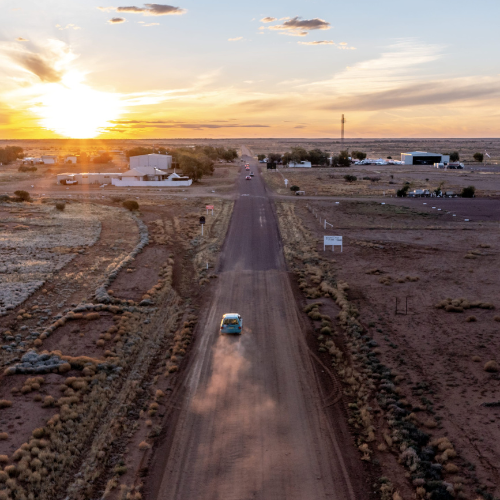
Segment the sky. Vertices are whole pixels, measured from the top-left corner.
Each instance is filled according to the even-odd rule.
[[[231,0],[181,0],[174,4],[137,3],[132,0],[0,0],[0,139],[77,138],[127,139],[144,138],[326,138],[339,137],[341,115],[345,113],[347,138],[500,137],[500,2],[496,0],[352,0],[348,3],[329,0],[254,0],[248,3]]]

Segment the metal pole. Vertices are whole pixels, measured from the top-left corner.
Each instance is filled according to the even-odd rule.
[[[342,114],[341,123],[341,147],[343,151],[344,143],[344,127],[345,121],[344,114]]]
[[[203,237],[203,229],[204,225],[202,223],[201,227],[202,229],[201,234]]]

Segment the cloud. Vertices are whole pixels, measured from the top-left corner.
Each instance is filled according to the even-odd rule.
[[[24,70],[35,75],[43,82],[53,83],[61,81],[62,76],[61,72],[56,69],[57,57],[55,53],[40,54],[33,52],[24,50],[10,53],[11,60]]]
[[[54,26],[60,30],[71,29],[78,30],[82,28],[78,26],[73,24],[68,24],[64,27],[60,26],[62,25],[56,24],[58,25]]]
[[[336,45],[334,44],[336,43],[331,40],[326,40],[322,41],[318,41],[302,42],[298,42],[299,44],[306,45]]]
[[[141,26],[144,27],[157,26],[161,24],[159,23],[147,23],[139,22],[143,25]]]
[[[277,20],[277,18],[273,17],[265,17],[260,20],[260,21],[264,23],[268,23],[273,22]]]
[[[284,31],[286,32],[282,32],[278,33],[281,35],[294,36],[300,36],[300,37],[309,35],[308,34],[308,31]]]
[[[241,35],[240,37],[230,38],[229,37],[228,41],[238,41],[243,39],[243,38]]]
[[[121,17],[114,17],[107,21],[110,24],[118,24],[125,23],[126,21],[126,19]]]
[[[213,122],[201,123],[196,123],[165,120],[113,120],[109,123],[130,129],[143,129],[147,128],[164,129],[192,129],[197,130],[231,128],[269,128],[269,125],[259,124],[220,124],[221,120],[214,120]]]
[[[498,80],[478,82],[472,79],[458,79],[454,81],[439,81],[419,83],[403,86],[399,88],[377,92],[370,92],[355,96],[350,96],[322,109],[339,109],[373,111],[421,106],[432,106],[471,101],[483,101],[500,97],[500,85]]]
[[[21,42],[28,42],[29,40],[22,37],[18,37],[17,39],[16,37],[16,41]]]
[[[280,25],[271,26],[267,29],[274,30],[300,31],[323,30],[327,30],[331,28],[331,24],[324,20],[317,18],[312,19],[308,20],[303,20],[298,16],[286,21]]]
[[[163,4],[148,3],[143,7],[130,6],[118,7],[115,10],[118,12],[132,13],[141,14],[147,16],[177,15],[181,15],[187,12],[186,10],[181,8]],[[105,10],[102,7],[101,10]]]

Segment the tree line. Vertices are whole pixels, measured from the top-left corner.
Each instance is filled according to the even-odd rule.
[[[303,161],[309,161],[313,165],[322,166],[329,165],[330,161],[330,157],[329,153],[318,148],[309,150],[309,151],[302,147],[292,147],[290,152],[287,152],[282,155],[277,153],[269,153],[267,157],[269,162],[277,163],[281,162],[283,165],[287,165],[292,162],[295,163],[299,163]],[[332,167],[346,167],[351,165],[348,151],[341,151],[339,154],[332,157]],[[259,161],[265,160],[266,155],[259,153],[258,157]],[[366,158],[366,154],[357,152],[359,154],[364,154],[364,158]]]

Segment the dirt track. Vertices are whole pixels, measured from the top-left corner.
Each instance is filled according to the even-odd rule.
[[[342,412],[331,408],[328,416],[323,408],[330,394],[322,395],[316,383],[315,369],[305,341],[293,294],[285,268],[275,216],[255,161],[251,160],[252,169],[257,175],[250,181],[245,181],[243,171],[238,185],[240,196],[236,203],[220,264],[218,281],[201,314],[200,325],[186,378],[182,401],[171,417],[172,426],[167,429],[168,436],[156,452],[150,472],[150,497],[159,500],[190,499],[316,499],[360,500],[367,497],[360,463],[342,418],[333,423],[332,415]],[[243,317],[244,331],[241,337],[220,336],[217,328],[224,312],[239,312]]]

